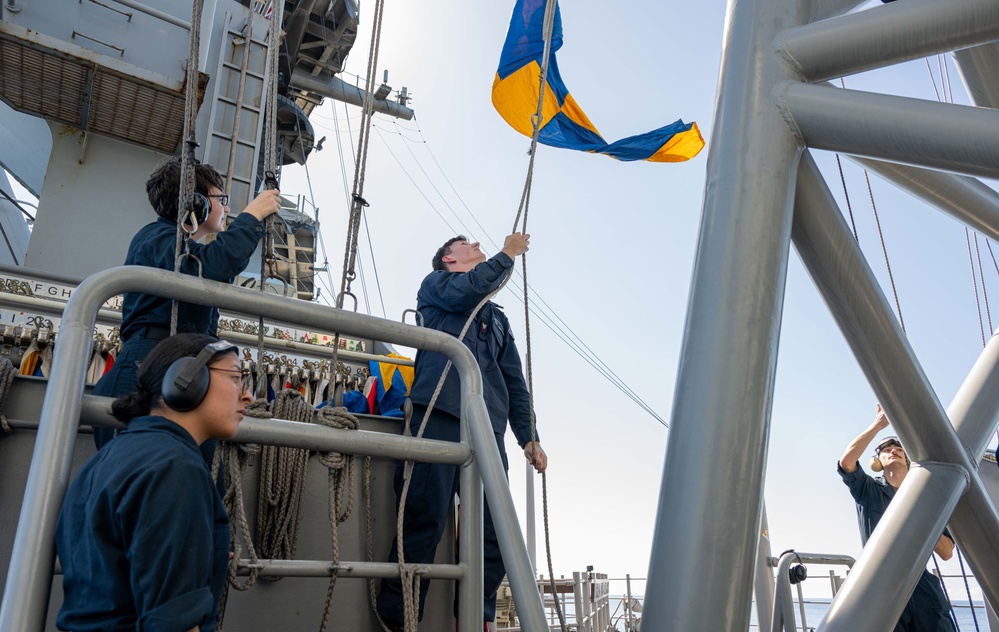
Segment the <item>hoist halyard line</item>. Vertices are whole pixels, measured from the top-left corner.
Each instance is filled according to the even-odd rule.
[[[584,342],[530,284],[532,311],[556,336],[614,386],[667,429],[670,425],[659,415],[632,389]],[[376,127],[379,137],[404,173],[435,212],[454,234],[459,232],[445,218],[408,172]],[[423,142],[438,168],[474,222],[497,251],[500,249],[491,238],[465,203],[443,171],[424,138]],[[414,155],[414,160],[452,214],[466,232],[471,232],[454,209],[435,185]],[[511,292],[522,305],[524,299],[519,295],[521,288],[512,278],[511,282],[518,291]],[[551,314],[547,314],[539,305],[538,300]]]
[[[638,397],[616,374],[611,368],[599,358],[596,354],[571,328],[544,299],[537,291],[534,287],[529,284],[528,285],[532,293],[532,304],[537,308],[539,307],[536,301],[540,301],[553,317],[558,320],[568,333],[593,356],[594,360],[605,368],[607,372],[614,376],[618,381],[636,397]],[[499,250],[499,246],[494,242],[482,225],[458,192],[437,160],[419,126],[416,131],[419,133],[422,139],[421,144],[423,144],[443,177],[468,214],[492,245],[495,250]],[[436,187],[414,154],[410,151],[414,158],[414,160],[421,169],[434,188],[448,207],[448,208],[463,227],[468,232],[468,228]],[[414,113],[414,122],[417,116]],[[395,126],[399,127],[397,121]],[[403,134],[398,134],[404,138]]]
[[[593,359],[588,358],[575,342],[556,324],[542,311],[533,311],[551,331],[564,342],[578,355],[586,361],[606,379],[665,427],[669,427],[668,423],[649,406],[600,359],[575,333],[570,331],[591,354]],[[459,233],[447,220],[411,176],[385,141],[380,131],[376,130],[380,139],[385,143],[389,152],[417,190],[438,216],[455,235]],[[548,308],[560,322],[565,323],[549,305]],[[523,299],[517,291],[512,293],[523,305]],[[454,211],[449,207],[457,220],[467,229],[464,224]],[[544,302],[542,298],[531,288],[534,295]],[[521,289],[518,285],[510,279],[516,289]],[[606,367],[602,369],[599,365]]]
[[[197,231],[198,222],[195,216],[196,175],[195,163],[197,100],[198,68],[200,64],[200,37],[203,0],[193,0],[192,5],[192,18],[189,38],[188,61],[185,76],[185,99],[180,170],[180,189],[178,193],[177,228],[175,247],[174,272],[180,273],[183,259],[189,254],[189,242],[191,235]],[[171,308],[170,335],[177,333],[179,306],[178,300],[172,300]],[[207,211],[210,211],[210,202],[201,196]],[[189,219],[193,224],[190,232],[184,227]],[[201,272],[199,261],[199,277]]]

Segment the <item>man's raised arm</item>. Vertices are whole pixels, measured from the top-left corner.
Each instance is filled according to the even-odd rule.
[[[866,450],[871,442],[878,433],[889,425],[888,419],[886,415],[878,404],[876,420],[868,428],[854,439],[847,447],[839,461],[839,465],[842,470],[848,474],[856,471],[859,460],[862,455]]]

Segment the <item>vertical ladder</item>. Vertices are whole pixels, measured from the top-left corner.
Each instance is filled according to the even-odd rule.
[[[218,64],[212,78],[213,94],[206,102],[210,104],[209,119],[204,145],[203,160],[224,172],[228,165],[230,150],[234,141],[237,147],[229,194],[233,214],[240,212],[252,198],[259,152],[262,141],[264,89],[270,79],[267,72],[267,31],[270,25],[269,21],[249,10],[247,19],[241,20],[229,13],[225,15],[223,35],[218,50]],[[245,45],[251,45],[237,139],[233,140],[232,134],[234,126],[241,71]],[[245,33],[248,20],[254,20],[250,41],[246,42]]]

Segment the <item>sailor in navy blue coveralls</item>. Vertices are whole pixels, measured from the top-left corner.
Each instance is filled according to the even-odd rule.
[[[482,376],[485,401],[505,470],[508,466],[504,442],[508,419],[516,439],[538,471],[544,470],[548,460],[535,437],[532,443],[530,401],[519,355],[506,317],[499,306],[490,301],[480,311],[466,333],[464,342],[477,360]],[[470,244],[461,237],[452,245],[442,248],[447,270],[437,269],[425,278],[418,293],[418,311],[423,315],[423,326],[458,336],[467,319],[479,302],[499,286],[513,265],[513,257],[527,250],[527,236],[515,234],[508,237],[502,251],[486,261],[476,243]],[[460,467],[449,465],[415,463],[405,509],[403,542],[406,563],[432,564],[458,486]],[[441,353],[419,351],[416,356],[414,380],[410,394],[414,407],[412,434],[416,436],[421,425],[426,424],[424,438],[458,442],[460,437],[460,381],[455,371],[450,371],[428,420],[426,411],[447,361]],[[487,622],[494,620],[496,593],[505,572],[487,502],[484,513],[484,616]],[[384,579],[378,599],[378,612],[392,629],[401,629],[404,613],[400,579]],[[419,608],[422,617],[429,581],[421,581]],[[403,467],[399,464],[396,474],[396,493],[401,493]],[[392,543],[390,562],[397,562],[397,545]],[[511,246],[511,238],[517,244],[522,243],[522,249]]]
[[[215,628],[223,586],[228,574],[230,537],[229,520],[199,445],[210,439],[225,439],[234,436],[252,398],[242,372],[237,348],[203,334],[182,334],[165,339],[143,360],[134,393],[115,399],[112,414],[128,427],[83,465],[66,492],[56,529],[56,548],[63,570],[64,600],[56,622],[59,629],[77,632],[171,632],[210,631]],[[197,361],[203,361],[188,391],[180,391],[177,371]]]
[[[72,482],[57,526],[56,541],[65,574],[63,582],[66,598],[57,620],[58,628],[78,632],[106,632],[110,630],[158,630],[178,632],[198,627],[207,632],[214,629],[221,592],[227,573],[230,540],[229,520],[197,443],[183,428],[160,416],[134,418],[115,440],[91,459]]]
[[[856,503],[862,542],[865,546],[897,490],[884,476],[872,477],[863,471],[857,458],[866,448],[877,433],[888,425],[887,418],[878,406],[878,414],[874,423],[851,444],[837,465],[837,470]],[[924,569],[911,596],[894,628],[894,632],[953,632],[955,627],[950,615],[950,610],[939,580]],[[872,464],[878,463],[890,478],[908,471],[908,460],[900,443],[895,438],[887,438],[878,444]],[[935,550],[945,560],[950,558],[953,553],[953,539],[945,528]]]
[[[264,226],[261,220],[279,209],[278,191],[264,191],[223,230],[228,209],[227,198],[217,186],[212,183],[203,194],[211,205],[210,213],[191,240],[189,252],[201,262],[201,274],[206,279],[229,283],[247,267],[251,256],[264,233]],[[121,334],[124,344],[112,369],[99,380],[92,390],[93,395],[115,397],[135,391],[138,365],[158,342],[166,338],[170,332],[172,300],[139,292],[129,292],[123,296]],[[176,245],[176,194],[167,202],[156,200],[151,191],[150,200],[160,215],[157,220],[143,227],[132,239],[124,265],[140,265],[173,271]],[[178,306],[177,331],[217,335],[218,308],[181,302]],[[154,173],[150,182],[159,177],[157,186],[174,191],[179,191],[179,168],[175,159]],[[114,437],[114,429],[94,427],[95,446],[100,449]],[[180,269],[184,274],[198,275],[198,265],[193,259],[184,258]],[[200,447],[208,460],[213,458],[216,441],[209,441]],[[207,244],[197,243],[197,239],[208,234],[216,234],[215,239]],[[200,164],[199,168],[217,174],[210,166]],[[162,216],[172,208],[172,218]]]

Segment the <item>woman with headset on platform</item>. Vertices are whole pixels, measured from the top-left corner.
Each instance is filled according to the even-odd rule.
[[[196,224],[188,223],[191,233],[190,253],[200,261],[200,273],[204,278],[229,283],[245,268],[264,232],[263,220],[280,209],[280,198],[277,189],[263,191],[225,228],[225,218],[229,211],[224,179],[213,166],[198,163],[195,167],[196,191],[191,207]],[[93,395],[114,397],[135,391],[138,365],[158,342],[170,334],[172,301],[152,294],[130,292],[123,297],[121,335],[125,343],[111,370],[99,380],[92,391]],[[181,171],[180,159],[172,159],[156,170],[146,183],[147,196],[159,219],[142,228],[132,239],[124,264],[149,266],[174,271]],[[180,302],[178,306],[177,331],[216,335],[219,315],[217,308]],[[109,428],[94,428],[95,442],[98,450],[114,437],[114,431]],[[181,266],[182,273],[195,275],[199,274],[199,264],[186,257]],[[201,449],[209,463],[214,455],[215,441],[209,441]],[[206,244],[198,243],[201,238],[215,234],[214,240]]]
[[[161,341],[146,357],[137,376],[137,392],[115,399],[111,412],[128,427],[84,465],[72,482],[63,503],[56,531],[57,552],[63,569],[64,602],[57,619],[57,628],[77,632],[111,632],[141,630],[155,632],[211,631],[215,626],[220,595],[227,574],[230,523],[199,447],[207,440],[232,438],[253,396],[247,390],[236,347],[203,334],[180,334]]]

